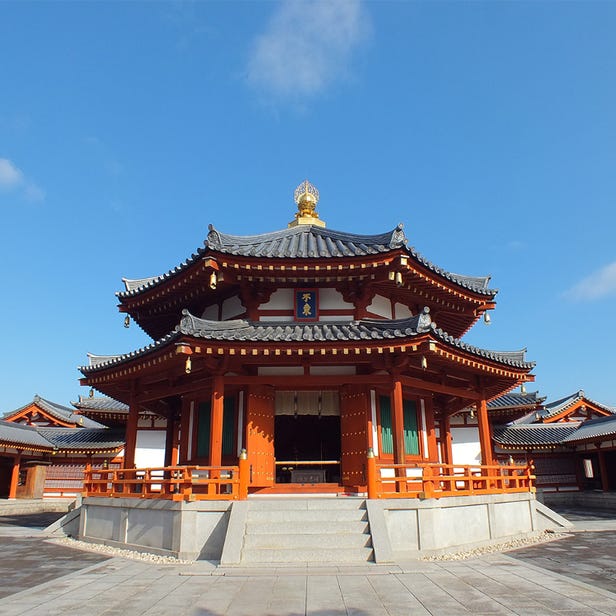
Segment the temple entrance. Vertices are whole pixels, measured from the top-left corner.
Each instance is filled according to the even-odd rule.
[[[315,484],[332,483],[339,484],[341,479],[340,465],[341,447],[340,412],[337,392],[276,392],[276,409],[274,426],[275,480],[277,484]]]

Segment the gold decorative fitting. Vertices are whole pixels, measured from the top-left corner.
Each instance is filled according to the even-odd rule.
[[[295,215],[295,219],[289,223],[288,227],[294,227],[301,224],[307,224],[325,227],[325,222],[319,219],[319,215],[316,211],[316,206],[319,200],[319,192],[315,186],[311,184],[308,180],[304,180],[294,191],[294,200],[298,207],[298,211]]]

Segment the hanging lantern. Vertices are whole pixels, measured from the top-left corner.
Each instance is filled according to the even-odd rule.
[[[126,315],[124,321],[124,326],[125,328],[129,328],[130,324],[130,316],[128,315]]]
[[[421,368],[424,370],[426,370],[428,366],[428,362],[426,357],[424,356],[426,355],[422,355],[421,360]]]
[[[185,372],[186,374],[190,374],[192,370],[192,365],[191,358],[189,355],[186,359],[185,366]]]
[[[399,271],[395,273],[395,282],[398,287],[402,286],[403,282],[402,275],[403,274]]]
[[[489,325],[491,322],[491,318],[490,314],[486,311],[483,316],[484,316],[484,320],[485,324]]]
[[[215,290],[217,286],[217,277],[216,272],[213,271],[210,275],[209,281],[209,285],[212,290]]]
[[[93,387],[91,387],[88,394],[90,399],[94,397],[94,391]]]
[[[470,411],[469,416],[471,419],[475,419],[475,409],[471,407]]]
[[[521,393],[525,394],[527,390],[526,391],[526,386],[524,382],[522,384],[521,382],[520,389]]]

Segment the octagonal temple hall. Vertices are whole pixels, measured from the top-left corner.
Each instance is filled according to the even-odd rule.
[[[488,501],[517,521],[510,533],[504,521],[482,519],[475,543],[495,539],[493,530],[503,526],[503,534],[536,531],[530,468],[501,465],[494,462],[486,402],[534,378],[523,351],[491,351],[464,343],[463,335],[495,306],[496,290],[489,287],[489,278],[456,274],[442,269],[410,247],[402,225],[370,236],[328,229],[317,213],[318,190],[306,180],[295,190],[296,215],[285,229],[252,236],[231,235],[210,226],[204,246],[164,274],[141,279],[124,279],[125,289],[117,294],[120,311],[153,338],[151,345],[122,355],[89,355],[89,365],[81,367],[81,383],[129,406],[123,469],[86,472],[85,498],[91,529],[83,522],[82,535],[109,542],[130,543],[130,530],[107,530],[102,518],[115,520],[112,508],[153,505],[184,516],[193,508],[214,556],[230,562],[244,560],[229,547],[229,532],[245,532],[252,511],[275,501],[279,514],[292,495],[320,495],[313,503],[354,502],[375,527],[378,508],[382,513],[381,557],[401,547],[409,553],[431,544],[424,536],[406,537],[404,529],[429,505],[439,508],[451,497],[469,498],[484,506]],[[135,453],[139,413],[153,413],[167,421],[163,469],[135,469]],[[453,467],[450,417],[468,407],[476,414],[482,461],[475,467]],[[203,546],[180,547],[173,531],[162,529],[158,548],[175,553],[203,553]],[[367,544],[372,558],[378,559],[377,546]],[[219,540],[207,534],[218,524]],[[273,558],[271,553],[258,554],[253,560]]]

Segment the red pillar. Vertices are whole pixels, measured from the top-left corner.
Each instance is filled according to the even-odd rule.
[[[126,430],[126,440],[124,456],[124,468],[135,468],[135,458],[137,434],[139,414],[139,406],[136,401],[136,397],[133,390],[129,403],[129,411]]]
[[[441,421],[440,426],[442,450],[443,462],[448,465],[454,464],[453,463],[452,442],[450,420],[449,415],[445,415]]]
[[[15,458],[12,470],[8,499],[15,499],[17,491],[19,477],[21,457],[21,453],[18,453]]]
[[[192,401],[187,397],[182,398],[181,415],[179,425],[179,443],[178,462],[182,464],[188,464],[191,457],[192,457],[191,446],[189,442],[192,410]]]
[[[224,396],[224,381],[222,376],[218,375],[213,377],[211,400],[210,448],[210,466],[221,466],[222,462],[222,444],[223,422]]]
[[[392,402],[392,423],[394,458],[394,464],[405,464],[404,434],[404,416],[403,405],[402,384],[398,378],[394,378],[393,390],[391,398]]]
[[[427,432],[428,450],[428,458],[430,462],[438,462],[439,460],[438,447],[436,437],[434,417],[434,411],[432,397],[430,396],[424,398],[424,403],[426,424],[424,428]]]
[[[481,399],[477,405],[477,415],[481,453],[482,465],[493,465],[493,455],[490,429],[487,410],[487,403],[485,399]]]

